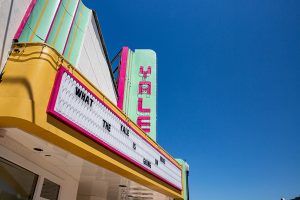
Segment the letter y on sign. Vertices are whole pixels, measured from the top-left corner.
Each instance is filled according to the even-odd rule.
[[[143,78],[147,78],[151,73],[151,66],[148,66],[147,71],[144,71],[144,67],[142,66],[140,66],[140,74],[142,74]]]

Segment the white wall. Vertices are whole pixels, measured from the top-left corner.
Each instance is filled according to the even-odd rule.
[[[32,148],[28,149],[29,144],[30,146],[41,145],[46,149],[53,146],[46,142],[34,137],[27,134],[16,129],[10,129],[13,131],[7,133],[4,137],[0,137],[0,156],[38,175],[38,180],[37,185],[35,189],[33,200],[44,200],[40,196],[43,184],[44,178],[54,182],[60,185],[59,200],[76,199],[77,195],[77,191],[79,183],[82,162],[80,159],[76,159],[76,166],[69,163],[65,163],[61,160],[57,161],[58,155],[52,155],[52,157],[47,158],[40,153],[32,151]],[[21,141],[24,141],[24,146],[18,142],[8,136],[12,134],[14,138],[16,133],[18,134],[17,138]],[[73,157],[69,155],[65,162],[70,161],[68,157]],[[62,151],[58,151],[61,153]]]
[[[102,92],[114,103],[117,104],[117,97],[112,80],[109,69],[109,67],[106,61],[105,56],[100,38],[94,17],[92,14],[84,38],[83,48],[79,56],[78,62],[76,66],[83,75],[88,79]],[[0,21],[0,72],[1,72],[7,60],[8,55],[11,47],[13,38],[22,20],[31,1],[32,0],[0,0],[0,12],[1,14]]]
[[[13,38],[18,28],[29,5],[31,1],[32,0],[0,0],[0,14],[1,12],[0,22],[0,71],[2,71],[3,67],[6,62],[11,46]]]
[[[94,17],[92,14],[84,37],[84,43],[76,66],[83,75],[87,77],[90,81],[114,103],[117,104],[117,97],[116,92],[114,88],[113,81],[110,74],[109,67],[106,61],[105,56],[100,38]],[[0,0],[0,12],[1,14],[0,21],[0,72],[1,72],[7,60],[11,46],[13,38],[22,20],[31,1],[32,0]]]
[[[90,81],[114,103],[117,104],[117,98],[114,87],[112,78],[110,74],[109,67],[106,61],[104,52],[93,14],[87,28],[84,38],[84,41],[79,60],[76,66],[83,75],[87,77]]]

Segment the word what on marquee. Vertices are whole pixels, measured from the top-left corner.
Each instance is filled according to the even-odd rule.
[[[86,93],[78,87],[76,86],[75,90],[75,94],[83,101],[88,105],[91,107],[92,107],[93,102],[94,102],[92,98]]]

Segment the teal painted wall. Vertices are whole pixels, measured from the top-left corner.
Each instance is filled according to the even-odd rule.
[[[74,65],[76,65],[82,48],[85,33],[87,29],[88,23],[92,14],[92,11],[86,7],[80,0],[37,0],[37,1],[31,13],[26,25],[23,30],[19,38],[17,38],[19,42],[43,42],[47,43],[55,48],[59,52],[64,55],[65,58]]]
[[[74,13],[75,13],[77,5],[77,2],[76,2],[69,0],[63,0],[62,2],[63,6],[60,6],[59,10],[58,10],[56,18],[53,24],[53,26],[48,38],[47,43],[56,48],[59,52],[63,52],[65,42],[67,39],[70,27],[71,27],[72,22]],[[72,15],[69,14],[72,13]]]
[[[187,183],[188,185],[187,180],[187,171],[186,162],[184,160],[180,159],[176,159],[182,166],[183,183],[184,196],[184,200],[188,200],[188,192],[187,190],[188,188]]]
[[[44,42],[53,19],[57,8],[59,4],[59,0],[37,0],[37,1],[24,29],[19,39],[20,42]]]

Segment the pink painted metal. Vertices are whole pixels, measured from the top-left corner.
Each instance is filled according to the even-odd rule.
[[[149,108],[143,108],[143,99],[142,98],[138,98],[138,111],[144,113],[150,113],[151,111],[151,109]],[[150,121],[150,116],[149,119]]]
[[[58,93],[60,85],[62,79],[63,73],[67,71],[64,67],[61,66],[57,72],[56,76],[50,97],[50,98],[48,105],[47,110],[48,114],[50,112],[55,112],[54,109]]]
[[[14,40],[19,40],[20,36],[21,36],[22,32],[24,29],[31,14],[33,10],[37,0],[32,0],[26,11],[26,12],[16,33],[15,32]]]
[[[124,96],[125,87],[126,77],[126,72],[128,56],[128,51],[129,51],[128,47],[123,47],[122,50],[120,65],[120,71],[118,83],[118,92],[119,98],[117,104],[118,107],[122,110],[123,110]]]
[[[45,41],[46,43],[48,40],[48,38],[53,26],[55,20],[59,9],[62,2],[62,0],[60,0],[60,1],[57,8],[56,7],[56,11],[51,23],[50,27],[47,34]]]
[[[151,123],[149,122],[150,120],[150,116],[138,116],[137,121],[137,125],[142,128],[145,132],[150,132],[150,128],[145,128],[145,126],[147,127],[151,126]]]
[[[143,78],[147,78],[149,74],[150,76],[151,73],[151,66],[148,66],[147,71],[144,71],[144,67],[142,66],[140,66],[140,74],[144,75],[143,76]]]
[[[62,78],[64,73],[66,73],[82,86],[100,102],[113,113],[118,117],[119,117],[121,121],[129,127],[138,135],[145,141],[158,151],[163,154],[160,149],[159,149],[149,142],[137,132],[132,127],[107,105],[104,101],[99,98],[90,90],[84,85],[74,76],[65,68],[61,66],[58,71],[55,80],[53,88],[51,93],[50,98],[47,109],[47,113],[51,115],[60,121],[75,129],[77,131],[85,135],[94,141],[120,156],[126,160],[132,163],[138,167],[144,170],[150,174],[168,184],[178,190],[180,191],[183,189],[178,187],[164,178],[154,173],[142,165],[111,146],[93,135],[73,122],[63,116],[54,110],[55,104],[57,100],[57,97],[59,90]],[[167,157],[165,158],[175,165],[179,170],[181,170],[174,162]]]
[[[144,94],[151,95],[151,82],[149,81],[142,81],[140,82],[139,83],[139,94]]]

